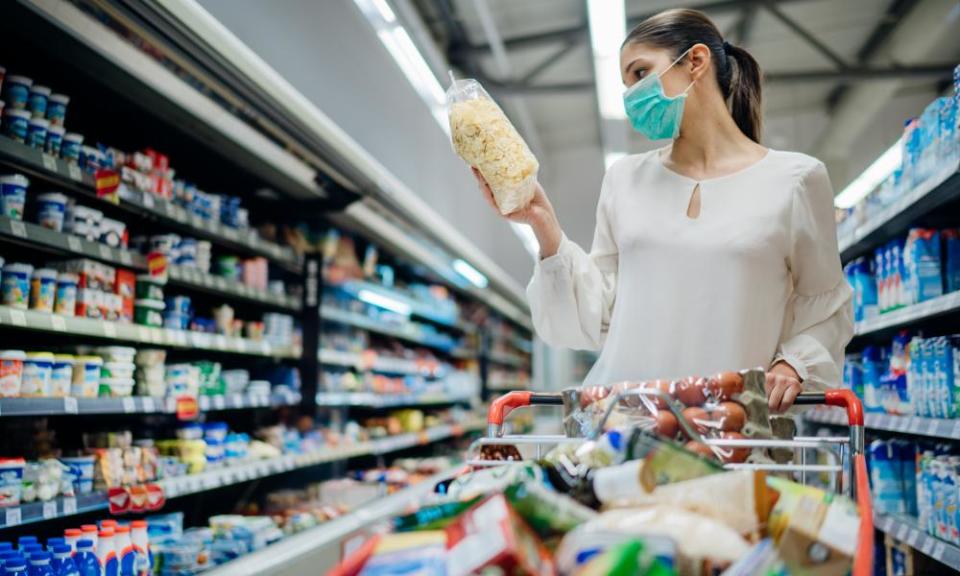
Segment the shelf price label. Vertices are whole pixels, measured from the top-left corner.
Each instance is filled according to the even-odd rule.
[[[77,511],[77,503],[76,498],[72,497],[63,497],[62,502],[63,514],[66,515],[75,514]]]
[[[15,326],[22,327],[26,327],[26,318],[24,312],[20,310],[15,310],[11,309],[9,312],[11,320],[11,323]]]
[[[136,405],[134,397],[126,397],[122,399],[122,408],[124,413],[132,413],[136,412]]]
[[[48,154],[44,153],[41,154],[43,167],[48,171],[57,172],[58,168],[56,158]]]
[[[67,236],[67,241],[69,250],[73,252],[79,253],[83,253],[83,246],[81,240],[76,236],[71,234]]]
[[[20,221],[15,220],[11,220],[10,223],[11,231],[14,236],[24,239],[28,238],[27,230],[24,223]]]
[[[905,542],[911,547],[915,549],[917,541],[919,537],[919,532],[915,529],[911,529],[909,534]]]
[[[945,550],[945,544],[942,542],[937,542],[931,553],[931,555],[935,560],[940,561],[942,560]]]
[[[47,520],[58,517],[57,504],[55,500],[51,500],[43,502],[42,509],[42,516],[44,520]]]
[[[78,403],[77,398],[73,397],[64,397],[64,413],[69,414],[78,414]]]
[[[66,323],[64,318],[55,314],[50,316],[51,324],[53,330],[59,332],[66,332]]]
[[[934,546],[934,542],[933,538],[925,537],[920,549],[921,553],[928,556],[930,555]]]
[[[72,162],[68,162],[68,175],[72,180],[77,181],[82,181],[82,173],[77,164]]]
[[[215,410],[223,410],[225,407],[225,399],[223,395],[212,396],[213,406]]]
[[[143,409],[145,413],[152,413],[156,411],[155,400],[151,397],[145,397],[142,399]]]
[[[6,509],[5,514],[5,527],[10,527],[19,525],[22,521],[21,511],[20,507],[14,507]]]

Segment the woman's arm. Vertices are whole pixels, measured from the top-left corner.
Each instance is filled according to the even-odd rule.
[[[794,292],[790,300],[786,324],[768,380],[768,394],[771,410],[782,411],[790,407],[800,389],[796,382],[802,382],[805,389],[835,387],[841,382],[845,347],[853,335],[852,306],[852,291],[842,271],[839,254],[833,206],[833,191],[824,165],[818,162],[803,177],[794,193],[791,223],[791,249],[788,262],[793,280]]]
[[[588,254],[565,237],[552,206],[542,188],[538,184],[533,201],[525,208],[507,215],[508,220],[531,225],[540,245],[540,255],[527,291],[533,322],[539,337],[549,344],[562,347],[597,350],[601,347],[609,324],[615,296],[618,256],[609,220],[608,194],[610,171],[605,177],[597,212],[597,224],[592,251]],[[489,203],[496,208],[492,193],[480,173],[473,171]]]

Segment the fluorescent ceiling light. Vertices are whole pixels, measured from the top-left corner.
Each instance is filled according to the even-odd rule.
[[[469,281],[478,288],[486,288],[488,284],[488,278],[467,262],[461,259],[455,259],[452,265],[455,271]]]
[[[389,5],[386,0],[372,0],[373,5],[386,23],[392,23],[396,21],[396,16],[392,9]]]
[[[410,316],[412,309],[410,305],[385,295],[369,290],[359,290],[358,295],[358,299],[368,304],[388,310],[404,316]]]
[[[619,49],[626,35],[626,24],[624,0],[588,0],[587,6],[597,94],[601,117],[605,119],[626,119],[622,98],[624,89],[619,70]]]
[[[898,140],[835,197],[835,206],[843,209],[853,207],[875,189],[901,165],[902,159],[902,146],[900,141]]]

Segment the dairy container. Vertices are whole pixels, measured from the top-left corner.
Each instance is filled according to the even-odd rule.
[[[38,195],[37,198],[37,223],[46,228],[59,232],[63,230],[63,226],[68,198],[60,193],[52,192]]]
[[[33,309],[44,312],[53,312],[56,290],[57,273],[56,270],[45,268],[34,270],[31,276],[30,307]]]
[[[30,182],[26,177],[20,174],[13,174],[11,175],[0,176],[0,209],[2,209],[2,216],[15,220],[22,220],[26,201],[27,190],[29,186]]]

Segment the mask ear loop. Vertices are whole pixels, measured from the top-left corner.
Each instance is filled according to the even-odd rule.
[[[656,76],[660,78],[680,61],[692,50],[693,46],[690,47],[676,59],[672,62],[670,66],[661,73]],[[687,87],[685,90],[678,95],[671,98],[671,99],[686,96],[689,91],[693,86],[697,82],[695,78]]]

